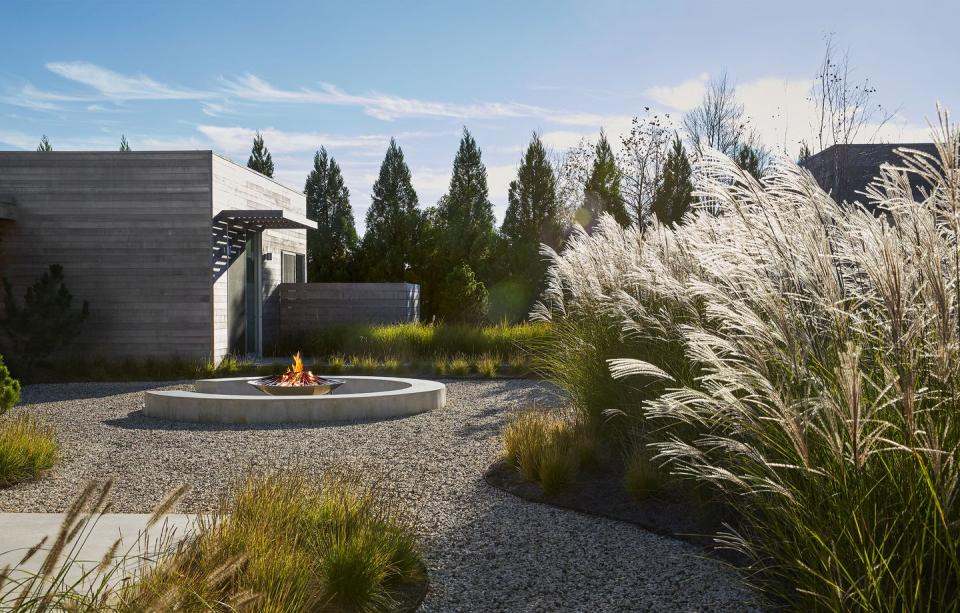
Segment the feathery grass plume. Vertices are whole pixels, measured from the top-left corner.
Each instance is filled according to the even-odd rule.
[[[185,495],[189,492],[190,488],[189,484],[182,484],[168,493],[157,505],[152,512],[147,523],[147,528],[151,527],[161,520],[176,504]]]
[[[17,566],[22,566],[36,555],[37,552],[45,545],[49,538],[49,536],[44,536],[40,541],[33,546],[28,549],[28,550],[18,563]]]
[[[760,182],[716,152],[704,152],[695,171],[699,209],[676,227],[616,228],[610,219],[602,220],[594,234],[575,233],[564,253],[552,254],[547,289],[535,314],[569,330],[568,339],[595,339],[606,322],[622,340],[623,353],[604,357],[637,360],[612,363],[620,383],[640,382],[635,395],[646,440],[658,453],[654,460],[676,474],[712,485],[738,510],[744,524],[721,537],[722,545],[738,548],[752,559],[760,586],[798,610],[936,610],[960,608],[960,430],[956,423],[960,369],[960,137],[944,111],[934,129],[937,155],[901,149],[901,162],[885,166],[864,195],[882,215],[833,201],[807,172],[788,160],[776,160]],[[562,379],[587,398],[603,379],[582,376]]]

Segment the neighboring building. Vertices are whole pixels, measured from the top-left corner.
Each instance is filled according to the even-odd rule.
[[[810,157],[800,165],[810,171],[821,187],[832,195],[837,202],[860,202],[869,205],[862,193],[867,187],[880,173],[880,166],[884,164],[898,165],[901,157],[894,151],[899,148],[914,149],[934,155],[938,155],[934,143],[904,143],[900,144],[842,144],[834,145]],[[913,187],[919,198],[919,183]]]
[[[61,264],[76,307],[88,300],[90,313],[75,347],[89,356],[120,357],[170,356],[217,361],[227,354],[257,355],[279,339],[279,283],[305,281],[306,230],[317,225],[306,218],[305,195],[209,151],[137,152],[0,152],[0,274],[12,282],[17,299],[52,264]]]

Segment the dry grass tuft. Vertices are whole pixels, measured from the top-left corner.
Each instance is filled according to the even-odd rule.
[[[54,431],[50,427],[43,425],[30,416],[21,415],[12,419],[6,418],[0,420],[0,487],[5,487],[21,481],[38,478],[46,470],[52,467],[59,455],[59,446]]]

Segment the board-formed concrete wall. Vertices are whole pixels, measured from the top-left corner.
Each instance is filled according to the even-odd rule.
[[[22,300],[24,291],[53,263],[64,266],[65,282],[78,308],[85,300],[90,302],[90,314],[73,349],[85,354],[115,358],[176,355],[190,359],[210,359],[211,337],[210,247],[211,193],[211,151],[143,152],[54,152],[0,152],[0,199],[16,208],[16,220],[4,222],[0,239],[0,274],[12,282],[17,299]]]
[[[281,338],[286,338],[299,333],[308,332],[324,326],[358,323],[393,323],[418,321],[420,309],[419,285],[404,283],[317,283],[295,284],[284,283],[279,286],[280,302],[280,326]]]

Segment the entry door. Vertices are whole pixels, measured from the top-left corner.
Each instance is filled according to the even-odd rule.
[[[245,350],[248,355],[260,356],[262,352],[261,337],[262,333],[261,316],[262,307],[261,284],[262,269],[261,244],[261,233],[253,233],[248,239],[244,248],[245,271],[244,286],[245,308]]]
[[[233,248],[243,251],[231,263],[228,274],[228,313],[229,351],[235,355],[248,355],[259,356],[262,352],[262,290],[261,233],[251,233]]]

